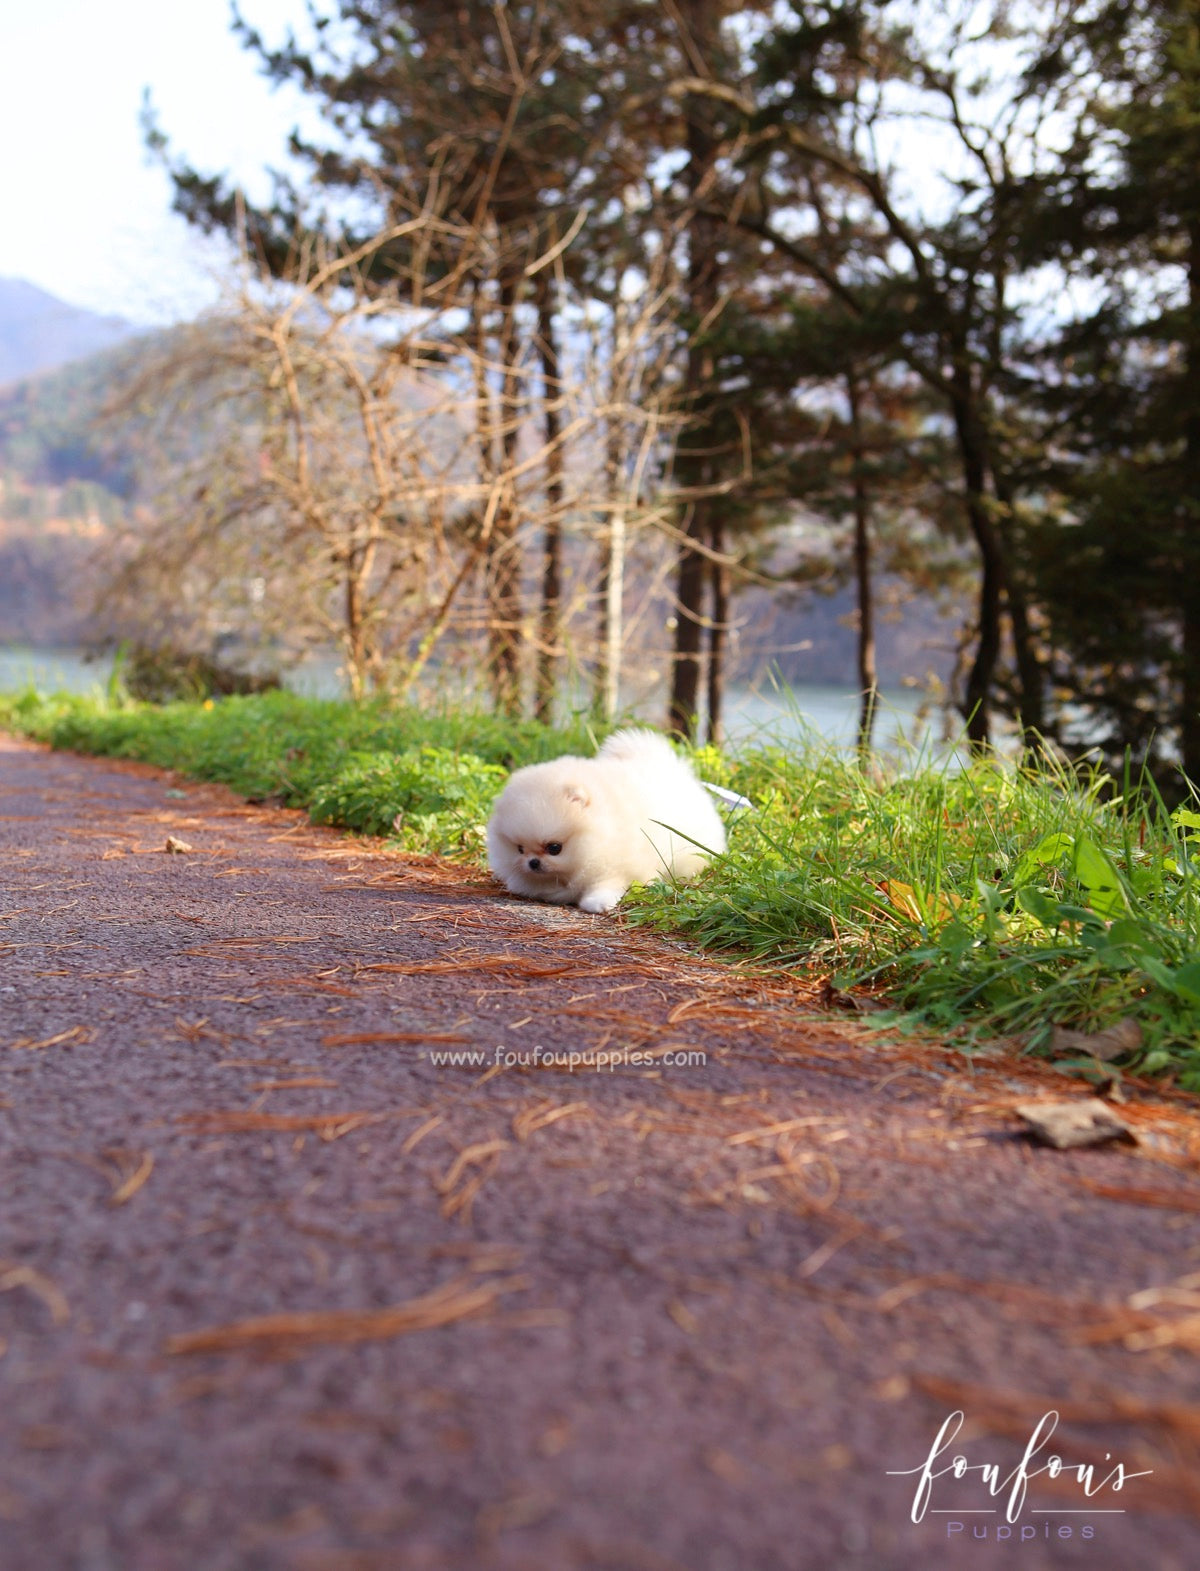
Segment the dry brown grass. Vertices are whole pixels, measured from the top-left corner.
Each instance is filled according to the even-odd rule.
[[[251,1110],[227,1110],[177,1115],[177,1121],[198,1133],[315,1132],[323,1141],[333,1141],[364,1127],[392,1119],[413,1116],[414,1110],[399,1110],[382,1113],[360,1111],[356,1112],[304,1114],[274,1114]]]
[[[384,1340],[481,1316],[493,1308],[503,1292],[517,1290],[518,1278],[481,1282],[470,1273],[462,1273],[429,1292],[398,1304],[371,1310],[338,1310],[280,1313],[245,1319],[205,1330],[174,1336],[166,1343],[166,1352],[173,1356],[232,1352],[250,1348],[287,1351],[314,1345]]]
[[[321,1037],[321,1047],[332,1048],[382,1043],[387,1044],[425,1043],[444,1044],[469,1044],[474,1038],[460,1034],[432,1031],[378,1031],[368,1032],[334,1033]]]
[[[50,1313],[52,1322],[56,1325],[66,1324],[71,1318],[70,1308],[65,1295],[49,1277],[30,1266],[13,1261],[0,1261],[0,1293],[23,1288],[40,1300]]]

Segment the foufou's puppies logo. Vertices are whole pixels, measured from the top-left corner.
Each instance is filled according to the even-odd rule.
[[[1010,1538],[1019,1537],[1066,1536],[1094,1537],[1094,1518],[1123,1512],[1124,1506],[1113,1502],[1131,1479],[1148,1476],[1152,1469],[1133,1473],[1106,1451],[1103,1463],[1072,1463],[1046,1449],[1059,1421],[1058,1411],[1050,1410],[1037,1423],[1016,1466],[1004,1474],[1001,1464],[990,1460],[972,1460],[962,1451],[949,1454],[966,1419],[962,1410],[951,1413],[940,1428],[924,1461],[911,1468],[887,1470],[889,1475],[917,1478],[910,1515],[913,1523],[921,1523],[928,1513],[947,1518],[947,1536],[954,1537],[966,1532],[966,1518],[973,1518],[970,1536],[977,1538]],[[1078,1489],[1078,1498],[1053,1507],[1030,1503],[1029,1484],[1041,1477],[1059,1480]],[[988,1497],[1001,1503],[991,1507],[978,1507],[974,1501]],[[1021,1520],[1025,1512],[1040,1519],[1037,1527]],[[1065,1518],[1052,1530],[1049,1518]],[[1063,1500],[1061,1483],[1053,1498]],[[1003,1524],[985,1520],[1003,1516]]]

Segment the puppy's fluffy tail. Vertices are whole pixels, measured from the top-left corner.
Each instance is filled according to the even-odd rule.
[[[677,755],[665,737],[647,729],[627,729],[613,733],[599,749],[598,757],[647,766],[658,764],[668,760],[678,767],[690,770],[690,766]]]

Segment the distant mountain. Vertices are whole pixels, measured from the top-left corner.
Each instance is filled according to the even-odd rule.
[[[116,345],[140,331],[122,318],[100,315],[68,304],[24,280],[0,278],[0,386],[47,371]]]
[[[125,340],[62,366],[0,386],[0,646],[13,642],[45,647],[73,645],[89,637],[90,608],[95,596],[96,564],[109,534],[128,522],[133,494],[133,460],[105,434],[98,418],[113,385],[152,339],[126,336]]]

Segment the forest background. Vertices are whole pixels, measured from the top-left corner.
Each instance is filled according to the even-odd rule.
[[[468,664],[499,711],[548,717],[582,701],[611,717],[640,669],[661,657],[672,729],[719,739],[731,636],[798,584],[841,574],[854,584],[864,741],[873,722],[879,584],[970,603],[945,681],[972,741],[984,744],[1007,717],[1031,745],[1146,762],[1162,778],[1200,775],[1200,290],[1200,5],[733,5],[699,0],[417,4],[368,2],[315,10],[282,42],[235,24],[265,71],[311,98],[322,134],[296,134],[270,203],[255,202],[170,144],[170,104],[147,108],[146,137],[171,170],[178,207],[198,230],[230,236],[241,259],[222,305],[199,321],[116,350],[72,377],[70,398],[32,381],[4,397],[5,512],[33,476],[75,488],[66,511],[101,532],[102,600],[112,632],[193,652],[257,649],[284,663],[319,644],[337,646],[354,692],[411,693],[432,668]]]

